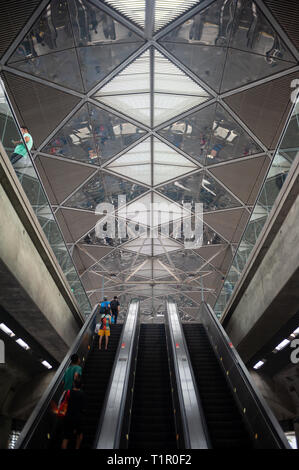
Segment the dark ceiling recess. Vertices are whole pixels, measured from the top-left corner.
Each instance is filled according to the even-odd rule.
[[[287,322],[286,322],[272,338],[268,343],[263,346],[248,363],[247,365],[250,369],[260,360],[266,359],[265,363],[260,370],[264,374],[266,374],[272,377],[286,367],[289,367],[292,363],[290,357],[293,350],[290,344],[283,349],[274,353],[273,351],[277,345],[281,343],[285,339],[287,339],[294,330],[299,327],[299,311]]]
[[[299,32],[298,28],[299,20],[299,15],[298,0],[264,0],[264,2],[267,6],[277,21],[279,23],[295,46],[299,49]]]
[[[31,17],[34,12],[38,6],[41,2],[41,0],[1,0],[0,3],[1,14],[0,17],[0,57],[4,56],[3,55],[13,42],[16,38],[19,33],[23,28]]]
[[[10,99],[16,104],[20,121],[26,123],[34,137],[34,145],[36,149],[43,141],[77,104],[81,100],[74,96],[43,84],[12,74],[8,72],[5,72],[1,75],[5,82]]]
[[[4,323],[15,335],[15,337],[11,338],[1,331],[1,338],[4,340],[6,348],[6,354],[9,354],[10,360],[14,360],[24,362],[24,364],[31,364],[35,371],[38,372],[48,370],[41,364],[41,360],[45,360],[51,364],[53,368],[57,368],[59,364],[32,336],[4,309],[0,305],[0,323]],[[14,341],[19,338],[20,338],[30,346],[30,350],[24,350]]]

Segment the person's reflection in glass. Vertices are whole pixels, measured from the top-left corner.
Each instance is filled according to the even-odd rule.
[[[88,11],[85,3],[81,0],[76,0],[76,2],[74,2],[74,6],[77,11],[76,13],[78,33],[79,33],[79,40],[81,43],[79,42],[79,46],[81,46],[86,42],[91,42],[91,40],[89,32],[89,24]]]
[[[41,16],[39,21],[36,26],[37,27],[33,29],[33,33],[36,39],[37,43],[41,45],[43,47],[48,46],[48,48],[52,50],[52,49],[57,48],[56,39],[55,35],[52,35],[52,34],[48,21],[48,17],[47,13],[42,16]]]
[[[49,4],[51,20],[55,34],[55,41],[58,36],[58,29],[61,30],[63,29],[65,33],[68,38],[72,38],[72,33],[71,24],[69,18],[67,2],[65,0],[61,1],[53,1]]]
[[[269,51],[266,52],[266,62],[271,65],[273,66],[276,65],[277,61],[277,59],[281,59],[283,56],[283,54],[281,48],[280,40],[277,34],[275,34],[275,35],[272,47]]]
[[[258,27],[257,29],[258,23],[258,21],[257,8],[254,2],[251,2],[252,20],[249,28],[247,34],[247,47],[253,50],[254,44],[259,34]]]
[[[108,39],[115,40],[116,38],[114,22],[112,18],[108,15],[105,15],[103,19],[103,30],[105,38]]]
[[[206,17],[206,13],[204,11],[203,13],[196,15],[193,19],[192,25],[190,29],[189,35],[189,39],[192,40],[199,41],[201,40],[205,22]]]
[[[239,23],[236,21],[237,13],[240,9],[241,4],[240,0],[237,1],[237,7],[234,0],[224,0],[220,10],[219,25],[219,29],[217,38],[215,40],[215,45],[219,46],[223,46],[227,45],[229,40],[232,26],[234,22],[235,17],[235,25]],[[235,5],[238,10],[235,11]]]

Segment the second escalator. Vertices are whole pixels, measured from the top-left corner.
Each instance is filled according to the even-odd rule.
[[[172,398],[170,376],[167,351],[166,336],[164,324],[141,324],[140,331],[137,361],[131,418],[128,447],[131,448],[154,449],[177,449],[174,413],[172,402]]]
[[[252,443],[241,416],[226,380],[224,373],[215,355],[204,326],[200,324],[193,323],[191,324],[183,324],[183,328],[196,381],[200,397],[211,442],[213,448],[252,448]]]

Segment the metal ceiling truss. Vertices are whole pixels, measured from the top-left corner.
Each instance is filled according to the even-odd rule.
[[[31,29],[50,1],[43,0],[30,19],[3,56],[0,65],[2,70],[37,83],[48,86],[79,98],[79,102],[53,130],[34,153],[34,157],[43,156],[55,160],[89,167],[96,170],[86,178],[58,205],[53,205],[56,214],[59,209],[91,213],[93,212],[78,208],[66,207],[65,204],[93,178],[101,173],[112,175],[125,181],[136,183],[136,180],[121,175],[107,167],[113,162],[147,139],[151,139],[151,160],[152,183],[154,162],[153,147],[153,138],[157,139],[196,165],[198,169],[193,169],[179,177],[175,177],[154,186],[138,182],[140,186],[149,189],[126,205],[137,201],[150,193],[153,202],[154,193],[167,200],[172,204],[176,202],[156,191],[161,187],[194,174],[199,174],[203,170],[240,204],[241,206],[213,211],[207,211],[203,215],[243,209],[251,215],[254,205],[247,205],[238,197],[218,178],[209,170],[222,166],[246,161],[265,156],[271,159],[275,152],[270,151],[226,103],[223,99],[228,97],[273,81],[299,71],[299,66],[295,65],[289,69],[258,80],[227,92],[218,94],[162,46],[158,41],[165,35],[214,3],[215,0],[204,0],[155,33],[154,29],[155,13],[154,15],[155,0],[146,0],[145,23],[144,30],[130,21],[111,7],[99,0],[89,0],[89,2],[103,11],[140,37],[141,41],[145,41],[138,49],[86,93],[77,92],[66,87],[15,69],[6,63],[16,48]],[[156,132],[215,103],[219,103],[263,151],[257,154],[238,158],[205,166]],[[99,165],[94,165],[69,158],[46,154],[43,149],[82,107],[86,102],[123,119],[146,132],[139,139]],[[94,94],[142,55],[148,48],[150,52],[150,98],[151,126],[147,126],[115,109],[96,100]],[[188,77],[210,94],[210,99],[154,127],[154,79],[155,73],[154,48],[165,57]],[[128,273],[127,279],[117,287],[121,288],[139,285],[136,281],[131,283],[130,279],[150,260],[157,259],[163,268],[175,279],[180,280],[176,277],[187,273],[175,267],[171,254],[163,243],[160,244],[170,266],[165,265],[154,254],[153,239],[151,245],[151,257],[142,253],[146,241],[146,237],[137,252],[126,250],[126,246],[132,239],[112,248],[110,252],[98,259],[77,245],[96,228],[96,224],[75,242],[65,245],[71,254],[76,246],[95,262],[85,270],[80,277],[90,272],[115,283],[106,271],[96,272],[92,270],[97,264],[101,267],[108,256],[121,250],[134,254],[130,267],[121,272]],[[197,273],[197,277],[184,280],[182,285],[194,282],[198,287],[198,292],[207,292],[215,298],[218,297],[213,289],[201,288],[202,278],[212,273],[221,277],[224,273],[210,263],[229,248],[232,253],[231,265],[237,253],[233,254],[233,246],[238,247],[240,242],[233,244],[203,220],[204,224],[224,241],[223,248],[206,260],[192,250],[194,254],[204,263]],[[266,6],[261,0],[254,1],[280,36],[298,62],[299,53]],[[166,281],[154,277],[154,268],[152,263],[152,279],[146,279],[139,284],[147,285],[154,281],[156,285],[172,284],[170,280]],[[178,292],[171,295],[183,295],[199,306],[197,301],[188,296],[188,291]],[[91,295],[102,292],[102,288],[86,290]],[[157,297],[152,288],[152,295],[145,299],[154,301]],[[140,257],[145,258],[142,264],[135,265]],[[242,233],[246,231],[250,220],[250,216]],[[211,273],[199,273],[205,269],[210,269]],[[106,245],[87,245],[101,248]],[[121,295],[132,295],[126,290]],[[257,196],[257,201],[262,189],[262,185]],[[114,219],[121,218],[114,213]],[[266,181],[267,171],[262,183]],[[278,148],[283,132],[276,147]],[[288,117],[289,122],[292,109]]]

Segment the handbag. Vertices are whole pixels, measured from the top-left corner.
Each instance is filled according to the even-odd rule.
[[[68,408],[68,404],[70,395],[70,390],[67,390],[62,401],[59,406],[57,413],[58,416],[60,417],[64,417],[66,414]]]

